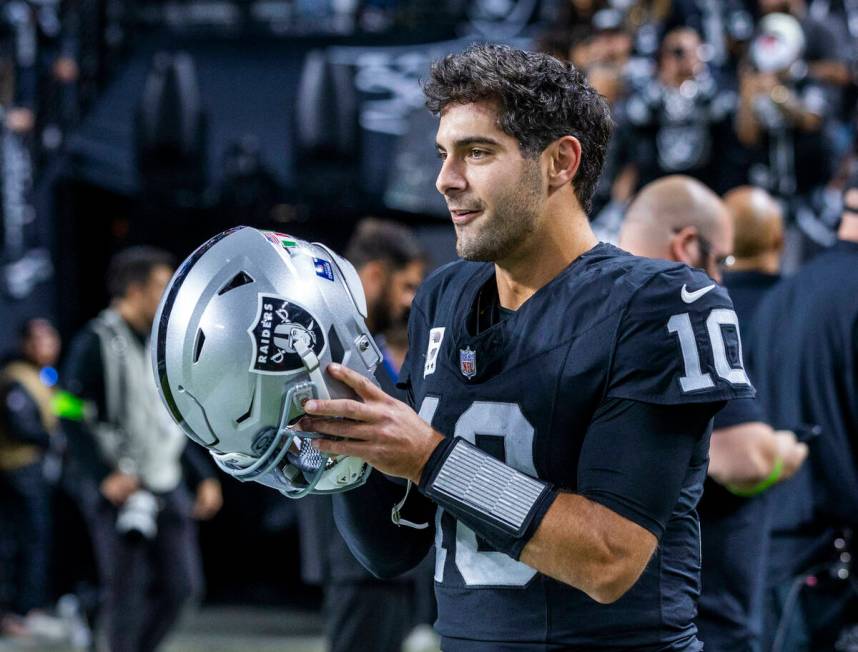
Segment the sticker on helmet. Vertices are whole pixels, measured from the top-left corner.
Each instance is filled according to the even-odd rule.
[[[303,363],[295,348],[296,342],[301,342],[318,356],[324,348],[324,336],[318,323],[311,314],[299,306],[279,297],[260,293],[258,297],[258,310],[253,323],[247,330],[253,343],[253,357],[250,367],[251,372],[263,374],[280,374],[302,369]]]
[[[326,260],[314,257],[313,259],[316,275],[320,277],[325,278],[330,281],[334,281],[334,276],[332,266],[330,262]]]
[[[288,250],[289,249],[298,247],[298,241],[290,235],[277,232],[267,231],[263,231],[266,238],[274,244]]]

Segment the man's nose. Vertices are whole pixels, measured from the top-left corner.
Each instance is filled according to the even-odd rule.
[[[466,180],[461,169],[461,161],[456,161],[453,157],[449,157],[443,161],[443,163],[436,179],[436,188],[438,192],[445,196],[464,190],[467,184]]]

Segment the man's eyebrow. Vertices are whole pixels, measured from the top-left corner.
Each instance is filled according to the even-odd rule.
[[[476,145],[492,145],[500,147],[503,146],[501,142],[495,139],[485,136],[467,136],[453,142],[454,148],[461,148]],[[445,148],[441,144],[436,142],[436,149],[441,150]]]

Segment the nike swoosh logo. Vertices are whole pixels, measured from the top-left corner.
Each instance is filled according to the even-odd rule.
[[[681,289],[681,300],[687,304],[690,304],[696,301],[716,287],[715,284],[712,284],[691,292],[688,291],[686,286],[684,283]]]

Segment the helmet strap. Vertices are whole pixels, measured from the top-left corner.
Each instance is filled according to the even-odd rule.
[[[417,524],[401,517],[401,510],[405,503],[409,494],[412,484],[412,483],[409,479],[407,483],[406,491],[402,499],[392,507],[391,514],[391,519],[394,524],[398,526],[404,525],[411,528],[420,530],[428,528],[428,523]]]

